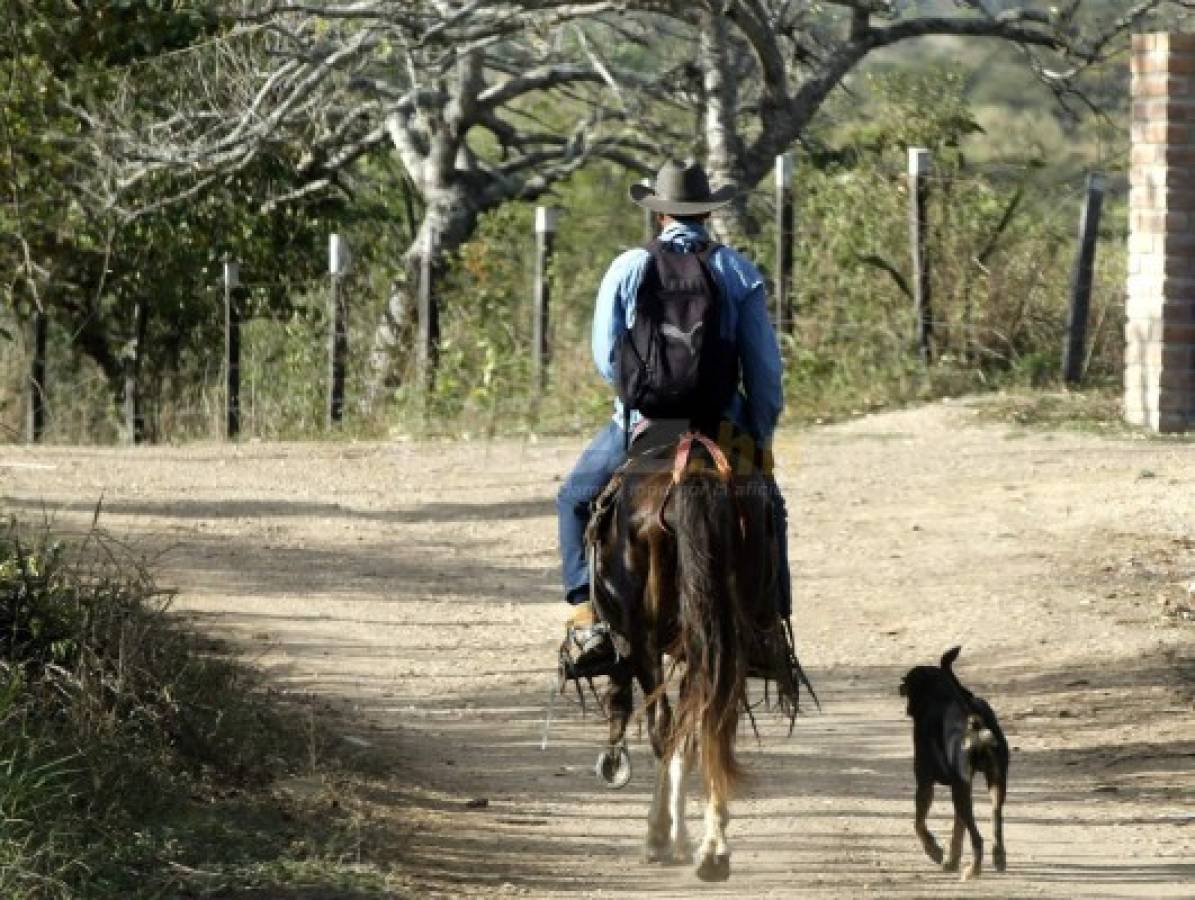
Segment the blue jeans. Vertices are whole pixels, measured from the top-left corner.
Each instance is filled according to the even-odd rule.
[[[584,549],[584,535],[590,512],[590,504],[599,495],[614,473],[627,459],[624,432],[612,419],[588,445],[558,491],[557,500],[560,551],[562,559],[564,587],[567,601],[575,604],[588,600],[589,571]]]
[[[578,461],[561,486],[556,499],[565,596],[569,603],[577,604],[588,599],[589,574],[584,545],[584,535],[590,512],[590,504],[599,495],[614,473],[627,459],[624,432],[612,419],[586,447]],[[791,616],[791,589],[787,541],[787,515],[784,500],[774,479],[768,478],[779,540],[780,592],[778,613],[784,618]]]

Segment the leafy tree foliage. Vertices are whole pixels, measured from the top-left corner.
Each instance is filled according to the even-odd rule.
[[[0,89],[6,93],[0,114],[0,267],[9,276],[2,288],[4,301],[23,321],[36,309],[50,317],[56,342],[68,341],[97,366],[117,407],[122,405],[129,367],[135,369],[151,431],[161,404],[175,401],[214,363],[212,349],[221,343],[220,265],[225,256],[241,261],[246,284],[241,297],[247,315],[290,316],[302,286],[324,269],[329,222],[348,224],[354,218],[343,193],[301,198],[262,211],[260,198],[291,190],[300,151],[280,143],[235,176],[194,191],[184,203],[163,206],[154,201],[179,189],[175,173],[160,173],[136,185],[134,201],[146,211],[132,218],[107,205],[84,148],[89,123],[86,112],[139,76],[139,66],[209,38],[220,26],[206,3],[126,2],[93,5],[7,0],[11,14],[0,40]]]

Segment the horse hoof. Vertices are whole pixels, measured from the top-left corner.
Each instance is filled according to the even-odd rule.
[[[961,877],[961,881],[967,881],[977,879],[981,876],[981,866],[977,863],[973,863],[965,869]]]
[[[947,859],[942,865],[943,872],[954,872],[958,871],[960,865],[959,860],[951,860]]]
[[[606,750],[599,755],[595,768],[595,773],[606,788],[613,790],[621,789],[630,782],[632,775],[632,767],[628,749],[623,745],[612,750]]]
[[[671,853],[670,865],[682,866],[691,864],[695,858],[691,847],[684,845],[679,846],[674,846]]]
[[[670,845],[665,841],[656,842],[650,840],[644,847],[643,861],[648,864],[669,864],[672,859],[672,853]]]
[[[716,855],[710,854],[705,856],[696,871],[697,877],[701,880],[707,882],[719,882],[728,880],[730,875],[729,854]]]
[[[996,848],[993,854],[993,862],[995,870],[999,872],[1005,872],[1007,863],[1004,848]]]
[[[943,849],[935,843],[924,845],[925,854],[936,864],[942,864],[944,857]]]

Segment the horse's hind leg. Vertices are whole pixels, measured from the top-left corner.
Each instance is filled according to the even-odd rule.
[[[645,861],[667,863],[672,861],[672,781],[669,760],[664,755],[668,734],[671,727],[671,712],[667,696],[662,690],[657,693],[663,679],[661,666],[657,665],[639,673],[640,685],[647,700],[645,704],[650,744],[657,763],[655,784],[648,819],[648,829],[645,850]],[[650,655],[644,650],[644,658]]]
[[[626,729],[633,709],[633,684],[629,670],[625,665],[611,673],[610,686],[605,696],[605,707],[609,723],[607,759],[618,760],[624,741]],[[614,778],[614,772],[609,773]]]
[[[608,743],[610,751],[614,751],[622,744],[632,711],[633,701],[633,685],[630,675],[616,672],[610,677],[610,686],[605,696],[606,710],[609,724]]]
[[[669,761],[670,791],[670,816],[671,820],[670,839],[672,860],[678,864],[685,864],[692,861],[693,855],[691,841],[686,827],[685,812],[687,797],[687,784],[692,762],[692,754],[688,747],[679,747]]]
[[[657,760],[656,779],[648,819],[648,828],[644,854],[645,861],[651,863],[672,863],[671,828],[671,781],[668,760]]]
[[[730,852],[726,837],[726,830],[729,820],[728,805],[725,797],[716,789],[711,786],[705,814],[705,833],[700,852],[700,861],[696,874],[701,880],[711,882],[728,880],[730,874]]]

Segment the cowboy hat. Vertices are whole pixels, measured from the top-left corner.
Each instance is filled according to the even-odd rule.
[[[691,161],[684,164],[668,159],[656,174],[654,185],[635,184],[630,187],[630,199],[639,206],[658,213],[675,216],[689,216],[705,214],[725,206],[732,201],[738,190],[732,185],[725,185],[712,193],[706,172],[699,163]]]

